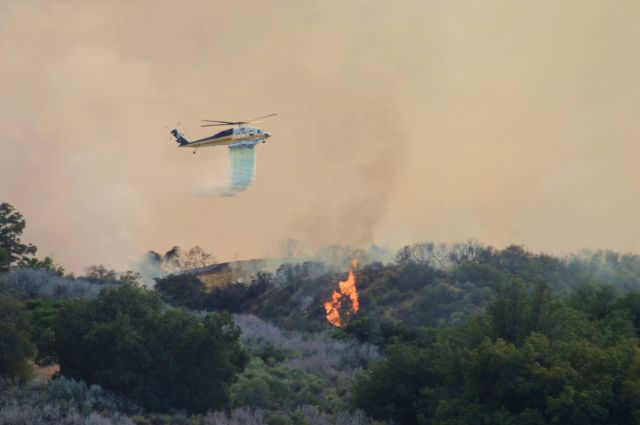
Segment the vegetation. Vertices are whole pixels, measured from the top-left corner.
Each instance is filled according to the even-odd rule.
[[[232,406],[239,408],[288,409],[311,405],[318,407],[324,411],[337,412],[348,410],[350,398],[350,384],[356,373],[372,361],[379,358],[380,354],[376,347],[351,340],[340,340],[333,338],[327,333],[304,333],[284,331],[253,316],[241,315],[234,318],[242,330],[241,341],[253,358],[246,369],[240,374],[239,379],[231,388]]]
[[[165,278],[158,280],[155,289],[163,296],[165,300],[171,304],[192,309],[198,309],[202,307],[205,294],[205,286],[199,279],[192,275],[171,275]]]
[[[101,266],[92,266],[83,277],[62,276],[61,269],[43,266],[19,240],[25,221],[11,208],[5,207],[4,219],[14,234],[2,242],[3,269],[0,281],[0,423],[65,424],[270,424],[313,425],[372,424],[378,421],[401,424],[622,424],[640,423],[640,256],[602,251],[559,258],[511,246],[501,250],[471,242],[450,245],[427,243],[403,247],[391,263],[369,262],[355,271],[361,310],[341,329],[330,327],[321,304],[346,274],[323,260],[281,265],[275,273],[258,273],[249,284],[234,282],[213,289],[186,272],[157,278],[155,289],[144,288],[137,272],[118,273]],[[199,249],[183,255],[177,248],[160,257],[160,263],[178,269],[191,257],[198,265],[211,259]],[[374,255],[333,246],[322,254],[332,264],[346,265],[348,255]],[[29,380],[35,366],[59,365],[58,375],[44,384]],[[298,247],[289,243],[284,248],[298,261]]]
[[[42,268],[50,270],[61,275],[65,272],[61,267],[55,265],[52,258],[46,257],[42,260],[38,260],[35,256],[38,248],[32,244],[25,244],[21,242],[21,236],[26,226],[26,222],[18,211],[11,205],[7,203],[0,203],[0,273],[7,271],[14,267],[23,267]]]
[[[130,415],[141,413],[141,409],[125,399],[102,389],[96,385],[88,386],[84,383],[64,378],[58,378],[45,384],[33,382],[26,385],[17,385],[14,381],[0,379],[0,423],[7,424],[52,425],[133,425]]]
[[[25,317],[22,304],[18,301],[0,294],[0,377],[13,378],[24,380],[30,375],[30,366],[28,361],[34,352],[34,346],[30,341],[30,337],[28,323]]]
[[[610,289],[588,287],[573,294],[566,300],[555,298],[543,283],[527,289],[520,281],[514,280],[501,289],[485,313],[456,326],[434,332],[412,341],[388,344],[385,348],[386,358],[374,365],[354,383],[354,402],[375,418],[391,419],[402,424],[521,424],[635,424],[640,417],[640,329],[636,325],[640,302],[637,293],[618,298],[602,294],[611,294]]]
[[[397,333],[399,326],[408,330],[425,326],[441,328],[461,323],[471,317],[484,311],[495,296],[498,289],[519,278],[526,286],[545,281],[553,294],[564,297],[576,290],[590,285],[594,287],[609,285],[619,294],[640,290],[640,256],[628,254],[622,255],[609,251],[587,252],[562,258],[532,253],[519,246],[510,246],[501,250],[470,242],[449,245],[426,243],[405,247],[397,253],[396,262],[384,265],[378,262],[369,263],[355,271],[361,310],[350,325],[353,329],[358,328],[360,333],[366,328],[389,335]],[[249,284],[232,282],[220,287],[206,288],[196,283],[194,277],[184,274],[158,279],[156,287],[168,302],[187,307],[210,310],[253,314],[290,330],[317,331],[328,329],[322,304],[328,298],[338,281],[345,278],[345,271],[337,272],[325,263],[309,262],[281,265],[275,274],[260,273]]]
[[[37,249],[33,244],[23,244],[21,241],[21,235],[26,225],[26,223],[21,214],[15,210],[13,206],[7,203],[2,203],[0,206],[0,271],[6,271],[15,266],[24,266],[29,264]]]
[[[199,319],[182,310],[170,310],[163,313],[160,298],[130,284],[114,289],[106,289],[93,301],[80,301],[66,305],[61,311],[55,327],[55,350],[60,366],[60,373],[65,376],[97,384],[106,389],[125,395],[146,409],[153,411],[181,409],[194,413],[226,408],[229,388],[237,373],[244,368],[247,358],[238,341],[239,331],[229,315],[211,314]]]

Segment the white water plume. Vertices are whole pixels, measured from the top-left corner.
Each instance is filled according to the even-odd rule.
[[[247,189],[253,183],[255,174],[256,164],[256,160],[255,147],[233,147],[229,149],[229,176],[228,181],[223,182],[217,179],[215,183],[204,186],[196,189],[194,193],[202,196],[213,195],[225,197],[231,197]]]

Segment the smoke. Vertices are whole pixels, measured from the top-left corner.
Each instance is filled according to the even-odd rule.
[[[310,154],[303,162],[310,176],[308,196],[301,212],[293,221],[293,231],[312,246],[318,248],[328,243],[362,245],[370,244],[374,239],[376,230],[386,214],[401,171],[405,164],[409,138],[402,129],[401,120],[391,107],[393,97],[380,94],[376,96],[358,96],[341,92],[321,95],[317,100],[320,106],[317,111],[318,115],[329,115],[333,119],[317,123],[311,133],[319,134],[318,138],[307,141]]]
[[[231,171],[229,163],[220,161],[212,162],[208,175],[202,177],[202,178],[195,186],[192,193],[195,196],[203,197],[214,196],[225,196],[229,189],[229,175]],[[222,148],[210,148],[212,149],[201,150],[199,155],[210,155],[215,152],[214,149],[225,150]]]
[[[607,247],[623,251],[640,249],[637,145],[640,57],[631,55],[640,30],[633,20],[640,5],[630,1],[611,8],[596,0],[558,5],[543,1],[517,7],[498,2],[410,2],[401,8],[387,2],[341,2],[213,3],[200,0],[176,8],[162,1],[152,11],[142,2],[31,1],[2,3],[0,18],[0,124],[3,134],[0,161],[0,199],[14,204],[27,220],[26,238],[70,271],[98,263],[121,270],[142,251],[174,243],[184,246],[202,245],[222,259],[265,257],[274,242],[288,236],[306,241],[313,250],[331,244],[366,246],[372,243],[398,246],[420,240],[462,240],[473,237],[495,246],[517,243],[548,251],[571,251],[584,247]],[[209,135],[199,125],[201,119],[241,120],[273,112],[280,115],[260,126],[274,135],[260,149],[260,174],[241,195],[226,200],[216,196],[231,180],[230,192],[247,187],[247,173],[235,180],[217,176],[228,163],[226,150],[203,149],[196,155],[169,142],[162,124],[181,120],[190,139]],[[220,19],[212,26],[211,16],[243,16],[242,25],[233,19]],[[171,22],[187,23],[177,32]]]
[[[155,284],[156,279],[161,278],[169,274],[169,271],[164,268],[162,264],[162,257],[154,251],[149,251],[143,255],[142,259],[132,267],[140,274],[142,283],[147,288],[153,288]]]
[[[197,246],[185,251],[178,246],[174,246],[163,255],[151,250],[145,253],[140,261],[134,265],[134,269],[141,275],[142,282],[145,287],[152,288],[155,284],[155,280],[173,273],[178,273],[183,271],[196,269],[214,265],[216,261],[214,256],[204,251],[201,247]]]

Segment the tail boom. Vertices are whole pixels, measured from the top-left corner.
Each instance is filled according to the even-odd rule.
[[[170,131],[172,135],[175,139],[178,144],[179,142],[180,147],[187,146],[190,142],[176,129],[174,129]]]

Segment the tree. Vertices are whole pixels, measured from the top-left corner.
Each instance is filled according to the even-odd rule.
[[[31,340],[37,350],[37,354],[35,358],[36,364],[40,366],[49,366],[57,361],[57,357],[55,353],[55,326],[59,317],[60,312],[65,303],[64,301],[49,301],[41,299],[35,299],[24,302],[26,308],[26,312],[25,316],[29,323],[31,332]]]
[[[123,394],[150,411],[166,411],[182,408],[191,414],[226,408],[229,397],[229,388],[247,362],[247,356],[238,339],[240,332],[230,315],[210,314],[201,319],[181,310],[170,310],[164,313],[161,300],[157,295],[131,285],[124,285],[114,289],[105,289],[95,301],[73,301],[62,308],[55,330],[55,345],[62,375],[100,385],[106,389]]]
[[[34,353],[34,348],[30,341],[29,326],[24,314],[22,304],[18,301],[4,295],[0,295],[0,377],[5,378],[17,378],[24,381],[30,374],[30,367],[28,361]]]
[[[173,275],[163,278],[156,279],[155,289],[159,292],[168,303],[192,309],[198,309],[202,307],[206,295],[205,286],[203,282],[195,276],[187,274],[181,275]]]
[[[54,262],[53,258],[46,256],[43,260],[39,260],[35,258],[31,259],[27,262],[28,267],[35,269],[42,269],[51,272],[60,277],[63,277],[65,274],[65,269],[59,265]]]
[[[118,276],[115,270],[108,269],[102,265],[95,265],[89,266],[86,270],[85,279],[93,283],[113,283],[118,280]]]
[[[390,419],[399,424],[414,424],[419,422],[418,418],[421,411],[430,409],[431,397],[426,390],[430,387],[438,385],[442,379],[441,375],[444,371],[438,370],[430,351],[406,344],[393,344],[387,348],[387,359],[373,365],[366,374],[362,374],[357,377],[353,388],[354,400],[357,406],[363,409],[370,415],[376,419]]]
[[[17,266],[28,266],[37,250],[37,246],[30,244],[23,244],[21,241],[21,236],[25,228],[26,223],[21,214],[15,210],[13,206],[7,203],[2,203],[0,206],[0,272],[7,271],[12,267]]]
[[[190,249],[185,254],[180,247],[175,246],[165,253],[163,257],[161,257],[160,265],[162,269],[172,272],[191,269],[204,267],[215,264],[215,259],[211,254],[207,253],[200,247],[196,246]],[[157,253],[153,253],[153,254],[158,255]]]
[[[206,252],[199,246],[195,246],[189,250],[186,256],[183,260],[182,269],[191,269],[204,267],[215,264],[215,257],[212,255]]]

